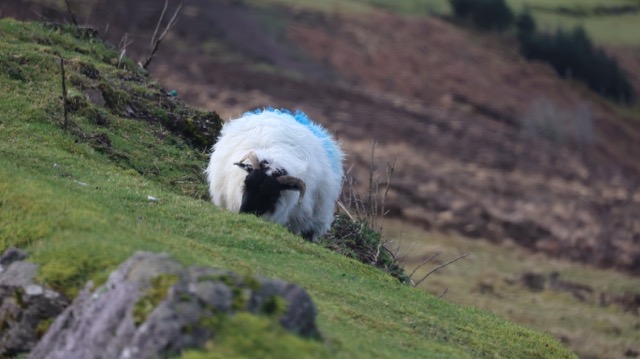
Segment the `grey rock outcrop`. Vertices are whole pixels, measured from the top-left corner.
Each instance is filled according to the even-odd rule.
[[[22,261],[28,256],[24,251],[14,248],[8,248],[0,257],[0,357],[10,357],[27,352],[35,345],[47,326],[55,317],[61,313],[68,303],[60,294],[36,283],[35,279],[38,269],[36,264]]]
[[[204,343],[215,335],[214,328],[201,319],[242,311],[273,316],[287,331],[308,337],[319,336],[315,323],[315,306],[306,292],[298,286],[281,281],[249,276],[244,277],[225,270],[200,267],[186,268],[166,255],[142,252],[138,252],[111,273],[107,283],[93,291],[89,284],[55,322],[30,355],[32,359],[81,358],[152,358],[176,355],[185,349],[201,347]],[[283,308],[277,304],[287,302]]]

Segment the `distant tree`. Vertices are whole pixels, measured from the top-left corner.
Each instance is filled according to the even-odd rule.
[[[449,0],[451,6],[455,16],[462,19],[470,19],[474,25],[482,29],[489,30],[496,30],[501,31],[506,29],[511,26],[514,20],[514,16],[511,10],[506,4],[504,0]]]
[[[619,66],[616,60],[594,46],[585,30],[581,27],[577,27],[570,31],[559,29],[553,34],[532,32],[528,34],[526,26],[518,27],[518,34],[522,54],[529,59],[541,60],[550,64],[560,76],[581,81],[593,90],[601,95],[621,103],[633,103],[635,96],[633,89],[625,73]]]
[[[535,20],[531,14],[530,10],[526,7],[516,18],[515,23],[517,31],[519,37],[524,36],[529,36],[535,33],[537,28]]]
[[[449,1],[455,16],[461,18],[465,18],[470,15],[472,11],[471,9],[475,1],[471,0],[451,0]]]

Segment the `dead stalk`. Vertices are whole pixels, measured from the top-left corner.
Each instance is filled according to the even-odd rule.
[[[441,299],[448,293],[449,289],[448,287],[437,297]]]
[[[428,276],[442,268],[459,260],[468,256],[469,254],[470,253],[466,253],[454,259],[453,259],[436,267],[430,271],[423,277],[418,281],[415,284],[416,287],[428,277]]]
[[[379,231],[382,232],[383,227],[384,223],[384,217],[388,214],[385,207],[386,199],[388,195],[389,187],[390,189],[391,178],[395,169],[396,160],[395,158],[392,164],[387,163],[386,176],[386,181],[385,190],[381,199],[381,204],[380,223],[380,227]]]
[[[77,26],[78,25],[74,14],[72,10],[71,6],[68,0],[64,0],[67,10],[68,13],[71,19],[73,24]]]
[[[165,0],[164,6],[157,23],[153,34],[150,43],[150,50],[152,50],[155,44],[156,39],[161,23],[164,18],[166,11],[168,7],[168,0]]]
[[[151,50],[149,55],[142,65],[143,69],[147,69],[155,55],[158,49],[161,42],[171,29],[175,26],[177,22],[177,18],[183,6],[188,0],[181,0],[172,17],[167,24],[160,36],[156,38],[157,32],[163,19],[166,9],[168,5],[168,0],[165,0],[164,8],[158,20],[154,34],[151,41]]]
[[[68,128],[69,123],[68,116],[68,101],[67,99],[68,95],[66,83],[66,76],[65,72],[64,61],[61,55],[59,55],[61,70],[62,84],[63,106],[64,121],[63,124],[64,129],[67,130]]]
[[[130,40],[129,41],[128,33],[125,33],[121,39],[119,43],[119,50],[120,54],[118,60],[117,67],[119,68],[121,64],[124,57],[125,57],[127,48],[134,41]]]
[[[373,228],[375,227],[375,221],[374,214],[376,213],[374,208],[374,195],[373,197],[374,189],[373,179],[374,171],[374,159],[375,149],[377,145],[377,141],[373,141],[371,148],[371,156],[369,162],[369,187],[367,202],[368,209],[367,214],[367,218],[369,226]]]
[[[425,265],[435,258],[441,254],[441,252],[437,251],[431,256],[419,263],[419,264],[409,275],[410,280],[416,272]]]
[[[347,208],[342,202],[341,200],[338,200],[337,203],[341,210],[349,217],[351,221],[355,221],[354,217],[351,214]]]

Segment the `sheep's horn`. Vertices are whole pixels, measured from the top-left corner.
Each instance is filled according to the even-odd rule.
[[[260,167],[260,161],[259,161],[255,152],[251,151],[250,151],[239,161],[234,164],[241,167],[246,170],[246,166],[245,168],[242,163],[246,160],[249,159],[251,165],[253,169],[259,169]]]
[[[299,178],[286,175],[277,177],[277,181],[288,189],[294,190],[298,190],[300,192],[300,196],[299,201],[303,198],[306,190],[306,186],[303,180]]]

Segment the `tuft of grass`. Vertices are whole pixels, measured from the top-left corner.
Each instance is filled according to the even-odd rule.
[[[0,58],[25,62],[19,67],[24,78],[8,75],[0,68],[0,208],[0,251],[12,246],[24,247],[31,255],[29,259],[42,267],[39,280],[72,296],[89,280],[100,282],[125,259],[137,251],[164,251],[185,263],[227,268],[243,275],[256,273],[296,283],[309,292],[317,306],[319,327],[325,343],[310,342],[273,330],[268,318],[232,317],[211,344],[222,351],[232,350],[235,357],[255,357],[256,353],[277,353],[276,357],[389,358],[482,358],[507,357],[530,358],[575,358],[573,354],[550,336],[509,322],[489,313],[449,304],[422,291],[401,284],[378,269],[341,256],[291,234],[284,228],[251,215],[240,215],[218,210],[205,200],[206,188],[201,174],[207,157],[184,137],[184,133],[167,128],[167,123],[140,118],[106,105],[102,107],[89,100],[70,116],[72,124],[67,132],[61,127],[62,110],[58,53],[67,61],[71,97],[83,94],[82,83],[94,84],[93,71],[81,71],[93,68],[117,90],[128,95],[138,92],[142,98],[156,92],[157,85],[131,68],[124,69],[111,61],[117,54],[95,38],[77,38],[72,31],[3,19],[0,23]],[[145,107],[150,111],[167,111],[167,115],[192,111],[181,105],[168,111],[160,102],[159,108]],[[97,121],[91,115],[101,111],[108,121]],[[81,81],[71,81],[75,77],[83,77]]]

